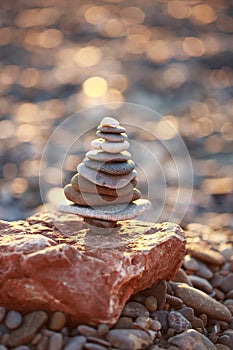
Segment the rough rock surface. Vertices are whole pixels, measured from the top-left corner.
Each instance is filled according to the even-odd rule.
[[[24,313],[39,310],[50,310],[62,311],[69,316],[73,321],[91,324],[106,323],[112,324],[117,321],[126,301],[133,294],[150,286],[161,279],[172,279],[180,265],[185,251],[185,240],[183,231],[178,225],[170,223],[156,224],[133,220],[119,223],[119,229],[117,233],[101,236],[88,231],[82,219],[74,215],[55,213],[40,213],[23,221],[9,223],[0,221],[0,295],[1,305]]]

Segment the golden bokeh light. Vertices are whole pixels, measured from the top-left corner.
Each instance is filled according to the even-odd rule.
[[[115,19],[114,18],[107,21],[104,26],[103,33],[108,36],[113,37],[120,37],[126,34],[126,26],[123,22],[119,21],[121,20]]]
[[[123,92],[127,89],[128,85],[128,80],[126,76],[122,74],[110,74],[112,75],[108,76],[108,84],[109,86],[118,90],[122,92]]]
[[[85,13],[85,18],[87,22],[92,24],[97,25],[102,24],[106,22],[110,16],[109,11],[103,6],[93,6],[89,8],[88,8]]]
[[[230,122],[225,122],[222,126],[220,130],[221,133],[224,139],[228,141],[233,141],[233,123],[229,121]]]
[[[11,189],[14,195],[16,195],[16,196],[21,194],[27,190],[28,186],[28,181],[25,179],[21,177],[18,177],[14,179],[11,184]]]
[[[150,42],[146,48],[146,55],[150,60],[155,62],[156,63],[164,63],[170,59],[171,55],[170,48],[169,50],[169,45],[163,40],[157,40]]]
[[[211,134],[212,134],[213,130],[213,124],[210,118],[204,117],[197,119],[193,124],[192,129],[193,127],[193,133],[197,139],[198,138],[199,138],[207,136]]]
[[[18,120],[22,121],[23,122],[32,122],[38,120],[39,116],[39,107],[37,104],[29,103],[19,103],[19,104],[15,106],[13,113],[14,117]]]
[[[29,142],[33,140],[35,136],[37,136],[39,130],[38,129],[38,128],[30,124],[28,124],[24,123],[26,124],[21,124],[18,128],[16,132],[16,135],[20,142]]]
[[[144,14],[143,10],[138,7],[132,6],[128,7],[127,7],[121,10],[120,14],[122,21],[126,23],[126,24],[133,25],[138,24],[143,22],[145,18],[145,14]]]
[[[230,76],[231,74],[233,78],[233,74],[230,70],[228,74],[228,72],[222,68],[223,69],[219,69],[213,70],[210,72],[210,81],[213,86],[217,88],[224,88],[228,86],[229,86],[230,82]]]
[[[9,120],[2,120],[4,121],[0,121],[0,139],[7,139],[12,136],[14,135],[15,129],[14,124]]]
[[[50,29],[43,31],[39,36],[39,45],[45,48],[54,48],[60,45],[62,41],[63,37],[62,33],[60,30],[54,29]]]
[[[188,4],[184,1],[179,1],[173,0],[175,1],[169,1],[167,5],[167,10],[170,15],[175,18],[180,19],[189,18],[191,14],[191,10]]]
[[[56,21],[59,16],[59,12],[58,9],[54,8],[36,8],[34,9],[29,9],[19,12],[17,16],[16,17],[15,22],[16,26],[24,28],[27,28],[35,26],[51,25],[52,24]]]
[[[185,83],[186,79],[185,73],[184,69],[183,69],[177,65],[174,65],[165,70],[164,75],[164,81],[166,86],[173,88],[178,88],[182,86]]]
[[[121,92],[121,91],[118,90],[113,88],[110,88],[107,92],[105,96],[104,97],[104,102],[106,103],[111,102],[109,103],[116,102],[123,102],[124,100],[124,98]]]
[[[233,191],[233,179],[229,177],[221,177],[223,178],[213,179],[205,179],[203,182],[201,187],[204,192],[211,194],[218,194],[229,193]]]
[[[198,57],[202,56],[205,52],[205,47],[203,43],[199,38],[195,37],[186,37],[183,42],[183,47],[185,52],[190,56],[194,57]]]
[[[48,167],[44,176],[44,178],[49,184],[56,185],[61,185],[62,179],[61,174],[61,170],[57,168],[53,167]]]
[[[55,204],[57,205],[59,203],[65,202],[66,200],[63,189],[62,187],[55,187],[51,189],[50,189],[47,194],[47,199],[49,203]]]
[[[20,74],[18,78],[18,83],[22,86],[27,88],[32,87],[38,84],[40,77],[40,71],[34,68],[28,68],[24,70],[20,73]]]
[[[127,32],[127,36],[129,40],[135,43],[140,44],[146,44],[149,40],[151,36],[151,31],[146,27],[142,25],[136,25],[138,26],[133,26],[128,28]]]
[[[97,98],[103,96],[107,91],[108,86],[107,82],[104,78],[96,76],[94,76],[84,81],[83,86],[83,90],[86,95],[92,97]]]
[[[217,153],[221,152],[224,146],[224,142],[223,142],[222,138],[221,138],[217,135],[212,135],[206,139],[205,142],[205,150],[211,154],[213,153]]]
[[[102,53],[100,48],[93,46],[87,46],[89,47],[84,47],[79,50],[78,51],[74,56],[74,62],[83,67],[90,67],[95,65],[99,63],[102,57]]]
[[[175,117],[171,115],[168,115],[164,117],[156,124],[155,129],[156,136],[157,136],[163,140],[168,140],[173,138],[177,136],[178,128],[178,123]]]
[[[192,10],[192,19],[197,22],[204,25],[209,24],[215,21],[216,19],[216,13],[214,9],[210,5],[204,4],[199,4],[195,6],[194,6]]]

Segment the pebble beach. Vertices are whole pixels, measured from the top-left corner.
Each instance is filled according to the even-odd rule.
[[[161,281],[152,287],[132,296],[126,304],[118,321],[111,327],[105,324],[100,324],[95,327],[83,324],[69,326],[69,320],[65,314],[59,311],[48,314],[42,310],[35,311],[24,315],[14,310],[10,310],[3,307],[0,308],[0,350],[14,349],[19,350],[137,350],[141,349],[150,350],[168,349],[173,350],[233,350],[233,244],[231,230],[208,226],[195,223],[191,223],[185,228],[186,240],[186,253],[181,266],[172,281]]]

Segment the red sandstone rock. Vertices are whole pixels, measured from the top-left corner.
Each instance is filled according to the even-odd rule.
[[[131,295],[150,286],[161,279],[171,279],[175,274],[182,260],[185,249],[184,233],[178,225],[170,223],[156,224],[133,220],[121,222],[118,232],[110,235],[98,235],[88,232],[82,219],[74,215],[55,213],[40,213],[24,221],[18,221],[12,223],[0,222],[0,305],[24,312],[39,310],[59,310],[65,312],[73,321],[92,324],[105,323],[113,324],[119,316],[125,303]]]

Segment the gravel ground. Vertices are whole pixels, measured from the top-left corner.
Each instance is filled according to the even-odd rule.
[[[111,327],[105,324],[101,324],[97,327],[82,325],[70,326],[69,320],[63,313],[58,311],[50,314],[40,310],[24,315],[14,310],[7,310],[0,306],[0,350],[12,349],[23,350],[112,350],[116,349],[129,350],[145,349],[150,350],[168,349],[173,350],[179,349],[184,350],[229,350],[233,349],[233,238],[231,230],[218,227],[212,227],[191,222],[186,228],[187,247],[186,254],[181,267],[172,281],[161,281],[156,285],[135,295],[127,302],[117,323]]]

